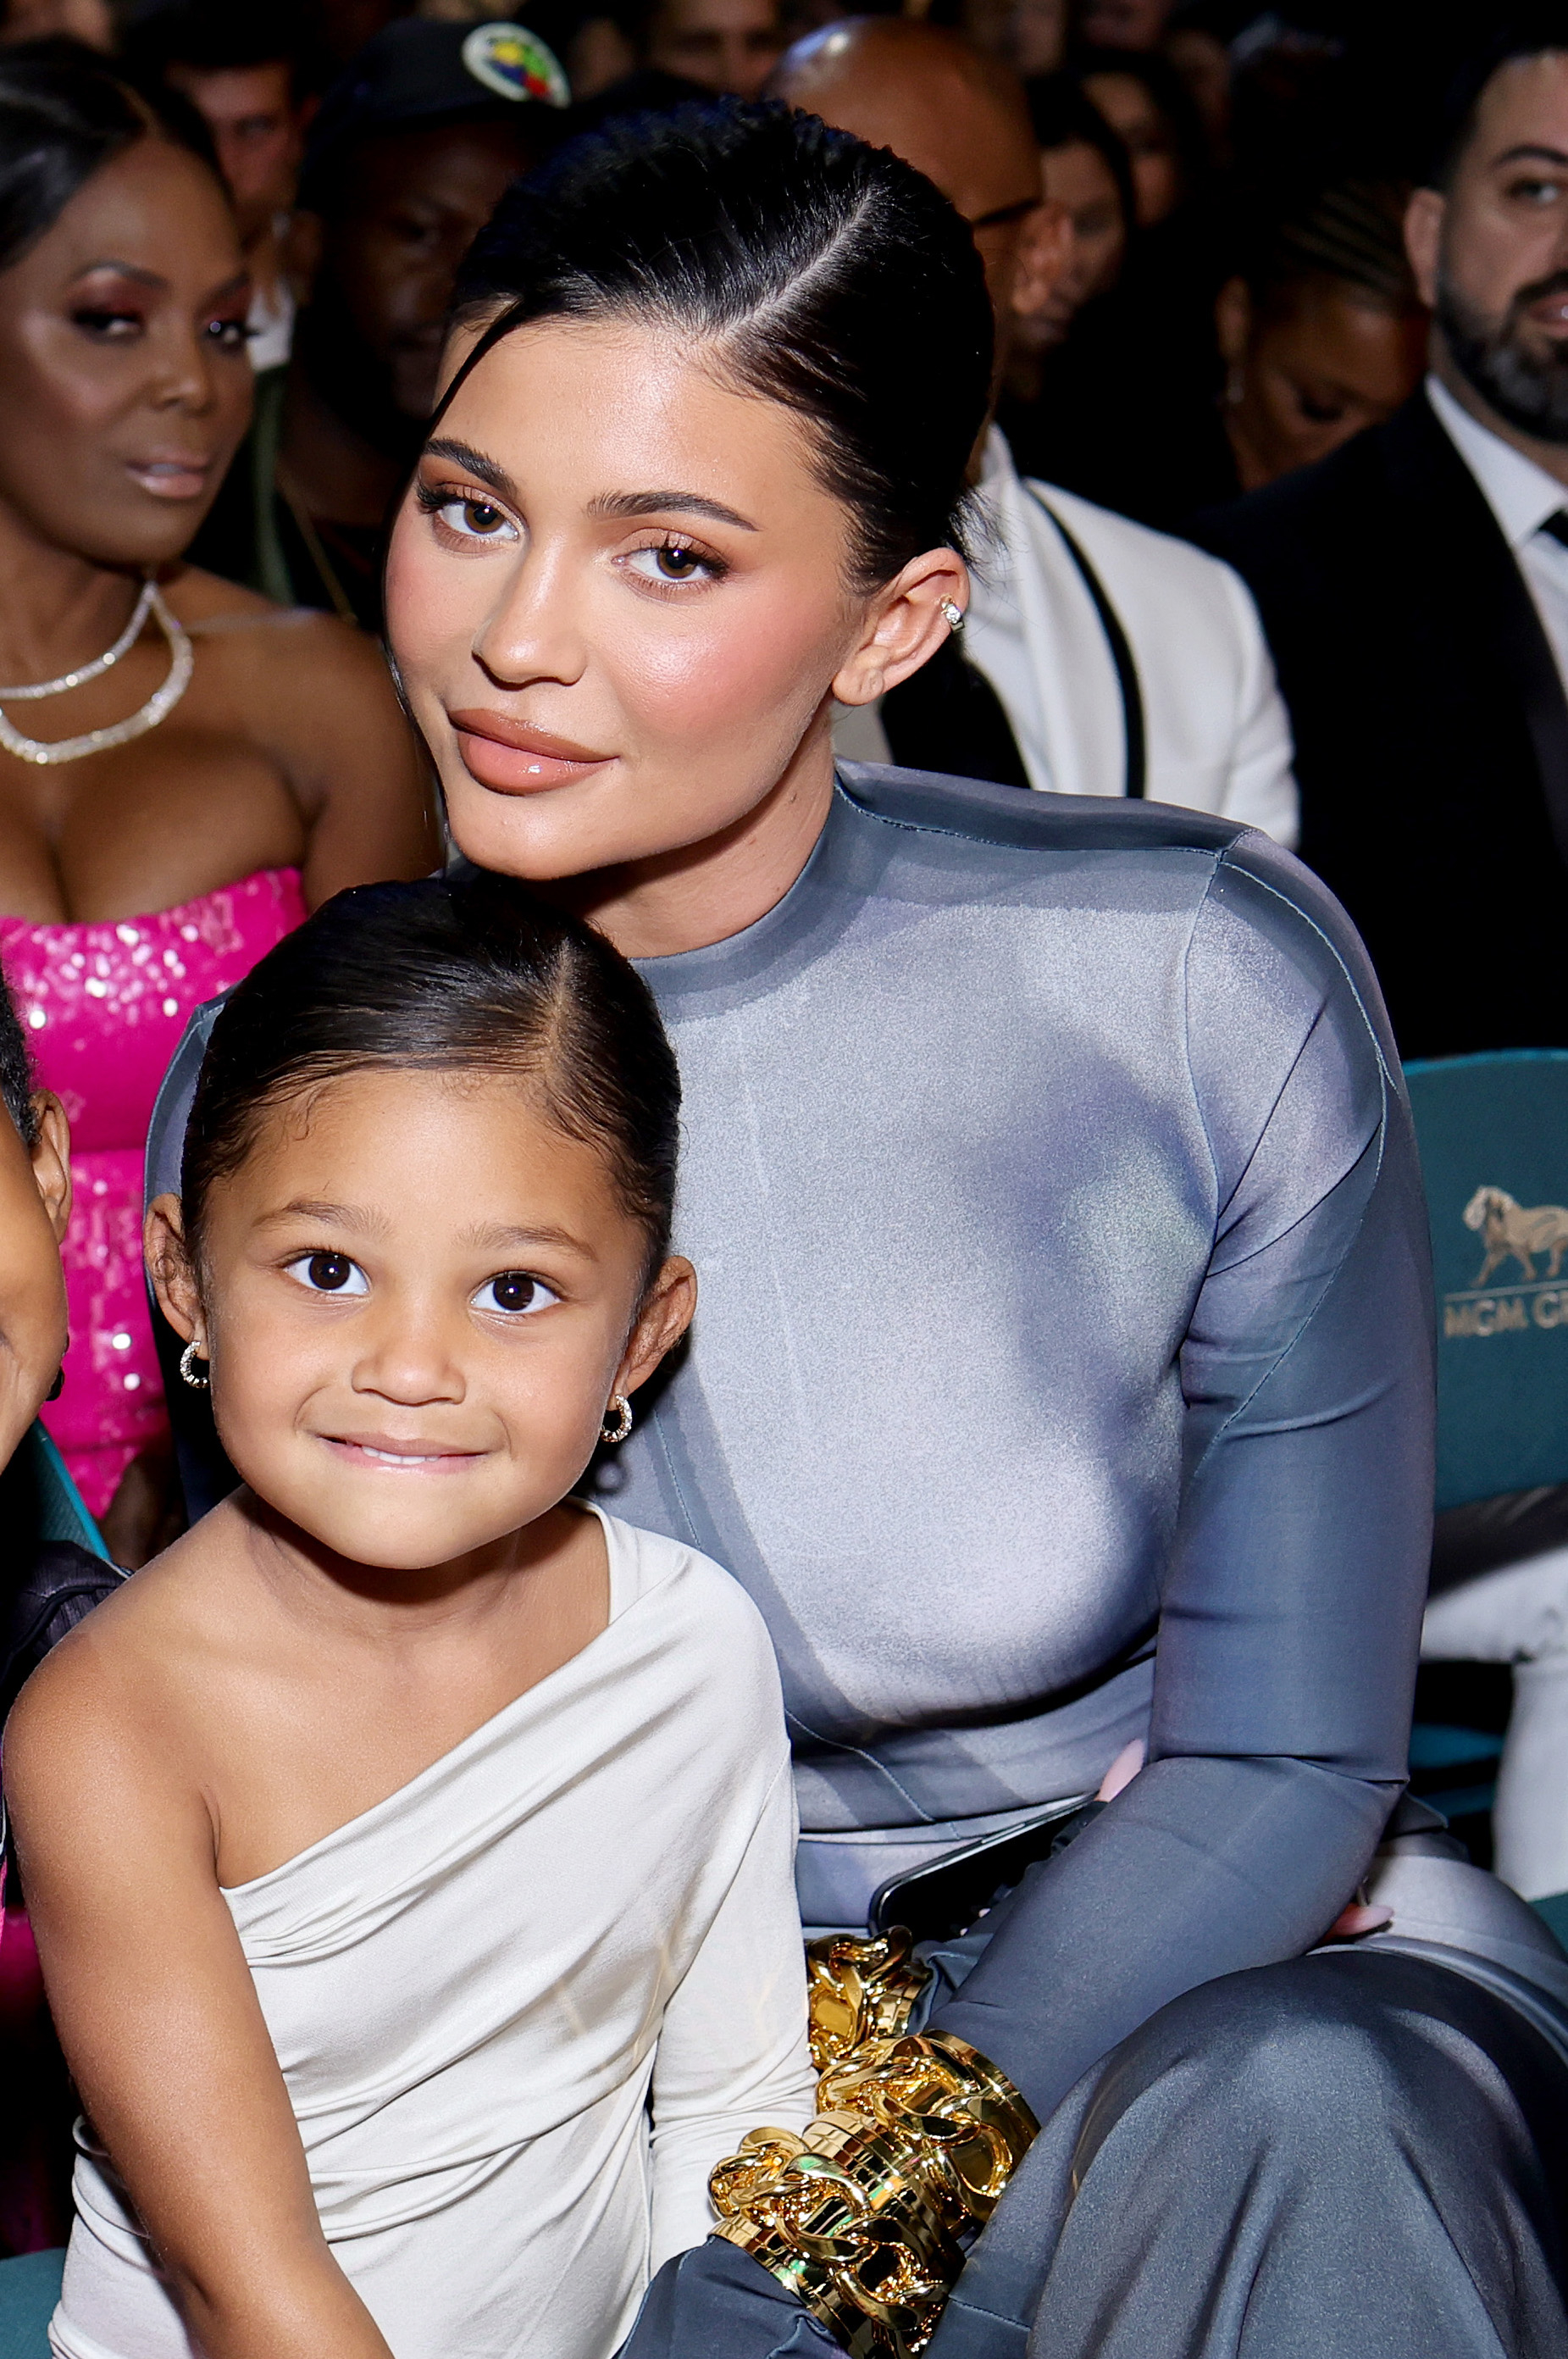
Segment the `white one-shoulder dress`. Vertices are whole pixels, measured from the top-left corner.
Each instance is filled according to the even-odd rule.
[[[272,1872],[225,1892],[293,2103],[326,2237],[399,2359],[611,2359],[654,2268],[708,2233],[708,2169],[759,2121],[801,2125],[813,2112],[800,1931],[792,1876],[795,1805],[773,1652],[757,1609],[727,1573],[696,1551],[601,1516],[611,1563],[611,1620],[601,1636],[397,1792]],[[195,2351],[106,2155],[80,2125],[75,2222],[50,2342],[58,2359],[189,2359]]]

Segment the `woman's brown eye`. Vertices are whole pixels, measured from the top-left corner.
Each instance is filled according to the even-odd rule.
[[[691,549],[676,546],[665,546],[656,552],[659,570],[669,579],[687,580],[698,567],[700,560]]]
[[[481,535],[492,532],[499,519],[499,512],[490,505],[482,502],[470,501],[463,504],[464,523],[470,532]]]

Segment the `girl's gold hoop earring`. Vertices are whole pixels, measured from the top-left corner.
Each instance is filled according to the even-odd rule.
[[[601,1430],[600,1440],[607,1445],[613,1446],[623,1442],[632,1432],[633,1422],[633,1414],[629,1401],[622,1397],[616,1396],[611,1398]]]
[[[196,1390],[210,1389],[210,1377],[195,1373],[196,1362],[200,1355],[197,1343],[193,1337],[187,1344],[179,1360],[179,1375],[186,1385]]]

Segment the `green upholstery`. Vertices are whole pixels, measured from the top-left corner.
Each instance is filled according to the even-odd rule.
[[[0,2261],[0,2359],[49,2359],[48,2322],[59,2300],[65,2254],[63,2248],[47,2250]]]
[[[1509,1052],[1414,1063],[1407,1068],[1432,1229],[1438,1322],[1438,1509],[1568,1480],[1568,1050]]]

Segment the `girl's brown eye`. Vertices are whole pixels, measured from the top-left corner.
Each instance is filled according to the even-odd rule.
[[[659,571],[670,579],[685,580],[697,571],[701,561],[692,549],[677,546],[665,546],[656,552]]]

